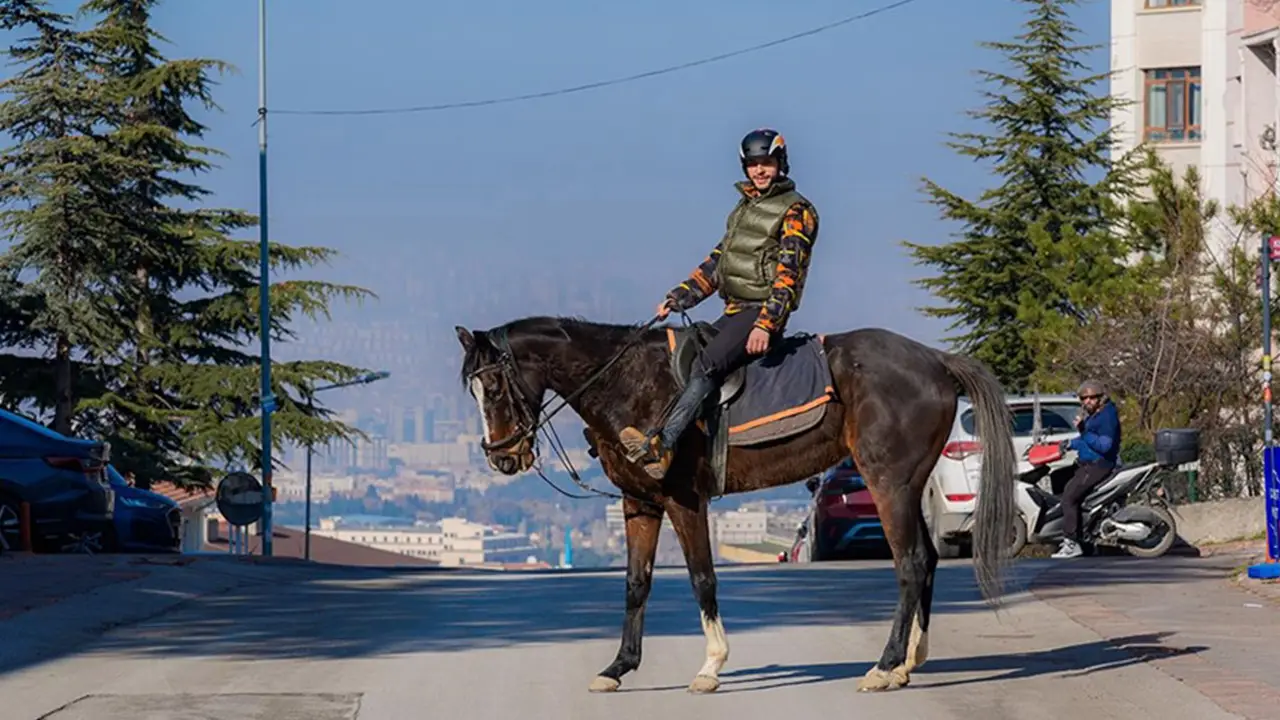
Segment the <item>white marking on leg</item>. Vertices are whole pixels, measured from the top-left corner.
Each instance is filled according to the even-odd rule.
[[[715,680],[718,687],[718,675],[726,663],[729,655],[729,649],[725,632],[721,618],[709,619],[704,611],[701,615],[701,621],[706,639],[706,659],[697,676]]]
[[[923,665],[928,657],[928,633],[922,628],[920,612],[918,610],[914,616],[908,644],[906,659],[903,668],[908,674]]]

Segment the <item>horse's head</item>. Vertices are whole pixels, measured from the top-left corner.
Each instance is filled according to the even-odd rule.
[[[491,468],[506,475],[512,475],[529,470],[536,460],[535,443],[538,417],[546,387],[535,364],[526,362],[522,368],[513,352],[504,330],[472,332],[460,326],[455,331],[464,350],[462,369],[463,379],[478,406],[483,428],[482,447]]]

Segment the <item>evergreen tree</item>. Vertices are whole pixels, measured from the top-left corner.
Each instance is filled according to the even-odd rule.
[[[204,187],[178,179],[210,171],[215,150],[196,144],[206,130],[187,110],[192,103],[214,109],[211,74],[224,68],[223,62],[207,59],[167,60],[155,47],[162,39],[151,26],[151,13],[158,0],[88,0],[81,11],[98,19],[86,36],[98,56],[97,67],[114,111],[112,139],[119,153],[133,161],[128,174],[119,178],[111,214],[119,229],[117,279],[111,296],[120,316],[130,318],[130,361],[116,365],[108,390],[84,404],[100,431],[114,438],[120,461],[144,482],[157,477],[197,483],[206,482],[217,463],[237,462],[256,467],[260,461],[258,318],[258,242],[231,237],[257,224],[253,214],[227,209],[187,209],[210,194]],[[275,443],[324,443],[336,437],[350,438],[352,430],[319,408],[315,417],[306,414],[304,397],[316,383],[348,380],[361,370],[330,361],[273,363],[273,387],[280,406],[273,425]],[[333,300],[366,297],[364,289],[310,281],[274,282],[270,293],[273,343],[291,340],[290,325],[301,315],[313,318],[326,315]],[[331,249],[274,244],[269,248],[273,273],[295,271],[333,258]]]
[[[53,410],[53,429],[72,434],[78,384],[98,384],[95,369],[111,358],[125,338],[123,324],[102,297],[115,261],[112,218],[106,208],[115,189],[115,178],[129,169],[129,161],[115,153],[103,136],[101,120],[109,104],[100,82],[90,75],[95,53],[71,24],[70,17],[50,11],[43,0],[0,0],[0,28],[30,33],[4,52],[21,68],[0,87],[8,97],[0,106],[0,129],[14,144],[0,152],[0,223],[9,246],[0,261],[5,317],[0,329],[7,346],[19,351],[0,356],[0,374],[5,404],[14,408],[28,399]]]
[[[952,133],[948,145],[963,156],[991,163],[999,184],[974,199],[964,198],[925,178],[924,189],[944,217],[962,225],[960,240],[939,246],[905,243],[918,263],[933,267],[939,275],[917,281],[945,304],[924,309],[926,314],[951,320],[950,329],[964,332],[949,339],[961,350],[988,364],[1009,390],[1025,390],[1038,364],[1027,334],[1048,313],[1084,322],[1091,310],[1073,303],[1067,287],[1044,271],[1064,254],[1053,249],[1065,241],[1071,246],[1072,266],[1110,275],[1121,256],[1111,233],[1118,212],[1115,201],[1131,193],[1132,168],[1127,161],[1112,163],[1108,156],[1114,141],[1106,124],[1116,101],[1091,89],[1107,75],[1084,75],[1080,56],[1094,47],[1074,44],[1078,31],[1065,12],[1076,0],[1018,0],[1030,7],[1025,29],[1013,42],[991,42],[982,44],[1005,55],[1012,73],[983,71],[979,74],[993,87],[985,93],[987,105],[969,114],[991,126],[990,132]]]

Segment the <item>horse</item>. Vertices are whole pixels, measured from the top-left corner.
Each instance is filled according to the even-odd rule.
[[[938,350],[884,329],[869,328],[819,336],[831,373],[834,397],[820,424],[788,439],[755,447],[732,447],[728,453],[722,494],[742,493],[789,484],[813,476],[852,455],[872,495],[892,554],[899,595],[888,638],[879,661],[859,680],[859,691],[895,690],[908,685],[911,673],[926,661],[934,578],[938,559],[923,513],[922,493],[954,423],[959,386],[975,405],[977,433],[984,449],[973,537],[974,572],[982,595],[990,606],[999,607],[1004,564],[1015,518],[1014,484],[1016,464],[1010,416],[1002,387],[985,365],[971,358]],[[682,548],[706,640],[704,663],[687,689],[695,693],[715,692],[730,650],[719,610],[708,515],[710,476],[707,435],[692,423],[678,442],[672,463],[663,480],[654,479],[632,461],[617,436],[624,427],[655,427],[679,388],[670,366],[671,336],[663,327],[604,324],[563,317],[526,317],[486,331],[455,327],[463,351],[461,379],[476,401],[482,421],[482,446],[491,469],[510,476],[535,468],[544,396],[550,390],[573,409],[587,426],[584,432],[607,478],[622,492],[627,556],[625,608],[620,647],[614,660],[589,683],[591,693],[618,690],[624,675],[640,667],[645,605],[650,593],[656,547],[664,514],[669,517]]]

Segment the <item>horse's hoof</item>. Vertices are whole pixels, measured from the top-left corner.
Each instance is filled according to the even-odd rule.
[[[690,685],[687,691],[694,694],[704,694],[713,693],[719,689],[721,683],[718,678],[705,675],[698,675]]]
[[[594,678],[589,687],[589,692],[598,693],[615,692],[620,686],[620,680],[601,675]]]
[[[858,692],[875,692],[896,690],[909,685],[909,676],[900,668],[895,668],[890,671],[884,671],[874,667],[859,681]]]

